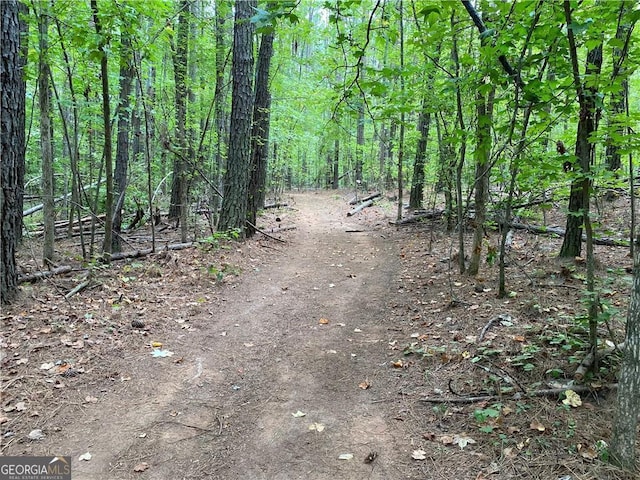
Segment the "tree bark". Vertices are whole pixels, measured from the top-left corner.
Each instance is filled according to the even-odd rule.
[[[579,105],[579,118],[576,139],[575,155],[576,159],[575,166],[578,170],[580,175],[572,182],[569,203],[569,210],[566,223],[566,232],[559,256],[565,258],[580,257],[582,245],[582,227],[585,216],[588,212],[591,184],[589,173],[594,151],[594,147],[590,140],[591,135],[596,131],[596,119],[599,109],[596,103],[597,97],[597,89],[593,81],[587,79],[584,83],[579,73],[577,51],[573,31],[570,27],[567,31],[569,43],[569,52],[571,56],[574,79],[576,86]],[[586,62],[585,77],[600,75],[602,63],[602,42],[588,51]],[[572,25],[570,1],[565,0],[565,14],[568,25]],[[590,86],[585,85],[588,80]]]
[[[2,158],[0,168],[0,303],[9,303],[17,294],[18,278],[15,255],[19,240],[21,235],[25,165],[25,100],[26,84],[24,74],[24,69],[26,62],[26,49],[21,43],[21,32],[26,31],[26,24],[20,20],[20,14],[25,13],[26,9],[23,4],[15,0],[5,0],[0,2],[0,54],[1,58],[0,67],[0,121],[2,126],[1,145]]]
[[[42,175],[41,182],[43,201],[43,214],[44,232],[42,260],[44,265],[49,266],[53,264],[54,256],[55,226],[55,211],[53,157],[51,110],[51,75],[49,61],[48,31],[49,23],[49,14],[47,2],[42,2],[38,11],[39,66],[38,85],[38,95],[40,115],[40,146]]]
[[[120,79],[119,110],[118,108],[116,151],[114,181],[114,194],[116,202],[113,214],[113,225],[112,252],[121,252],[122,211],[124,204],[127,185],[127,176],[129,161],[130,139],[130,121],[131,117],[130,108],[130,97],[135,74],[131,41],[127,33],[123,31],[121,40]]]
[[[212,176],[214,185],[218,188],[218,191],[223,191],[224,187],[222,184],[222,173],[226,167],[225,155],[227,150],[226,147],[228,139],[227,130],[227,117],[225,113],[225,67],[226,63],[225,18],[228,6],[225,1],[218,1],[215,5],[215,39],[216,43],[215,56],[215,63],[216,67],[215,78],[214,108],[215,118],[216,143],[214,171]],[[221,201],[220,195],[215,195],[211,207],[214,212],[218,212]]]
[[[232,68],[232,103],[229,148],[227,167],[224,178],[224,192],[218,229],[222,231],[239,230],[241,238],[245,238],[248,202],[248,182],[249,176],[251,129],[253,106],[253,35],[254,27],[250,20],[254,13],[255,0],[235,2],[235,15]]]
[[[488,197],[491,165],[490,159],[492,142],[491,133],[493,118],[493,107],[495,92],[495,87],[486,95],[478,90],[476,100],[477,116],[475,162],[476,162],[475,185],[475,228],[470,261],[466,272],[470,275],[477,275],[479,271],[484,235],[486,215],[486,205]]]
[[[332,189],[339,189],[339,170],[340,148],[340,141],[337,137],[334,141],[334,147],[331,172],[332,170]]]
[[[257,212],[264,206],[266,183],[270,124],[271,94],[269,88],[269,76],[271,60],[273,53],[274,32],[272,28],[269,32],[263,33],[259,50],[255,84],[255,97],[253,111],[253,123],[251,139],[251,160],[248,199],[248,217],[249,221],[247,235],[252,236],[256,230],[251,225],[256,225]]]
[[[173,58],[175,89],[176,141],[178,154],[174,156],[171,195],[169,214],[169,219],[179,221],[184,224],[186,219],[186,207],[183,203],[186,198],[186,187],[187,165],[183,158],[186,153],[186,115],[187,89],[186,83],[187,73],[189,33],[189,0],[181,0],[179,4],[180,11],[178,15],[178,21],[175,44],[173,50]]]
[[[431,120],[431,114],[428,110],[429,98],[426,92],[423,98],[422,107],[419,115],[417,128],[419,135],[418,142],[416,148],[416,154],[414,163],[409,203],[409,207],[413,209],[418,209],[422,208],[424,193],[425,166],[426,158],[426,151]]]
[[[613,59],[614,63],[612,76],[614,81],[621,72],[624,63],[627,56],[631,33],[635,23],[626,18],[627,14],[633,10],[634,2],[624,0],[620,2],[617,28],[616,33],[616,39],[622,41],[624,45],[622,48],[618,47],[613,47]],[[622,137],[626,134],[628,127],[621,124],[619,120],[615,119],[615,115],[625,115],[628,111],[628,104],[629,88],[628,73],[624,72],[618,89],[611,93],[610,103],[611,117],[609,120],[609,127],[615,129],[617,136]],[[605,158],[607,169],[611,171],[616,171],[620,169],[622,165],[620,149],[619,145],[613,140],[611,135],[607,135],[606,144]]]
[[[95,28],[99,43],[98,47],[101,53],[101,69],[102,91],[104,138],[104,160],[106,185],[105,208],[106,214],[104,226],[105,232],[103,247],[103,252],[105,255],[105,259],[109,259],[112,247],[113,181],[112,146],[112,137],[108,69],[108,64],[107,53],[105,48],[106,40],[102,32],[102,27],[98,11],[97,0],[91,0],[91,7]]]
[[[627,317],[625,341],[625,345],[618,387],[617,405],[610,448],[612,462],[631,471],[636,468],[636,450],[638,415],[640,407],[640,249],[636,248],[634,259],[634,277],[632,294]]]

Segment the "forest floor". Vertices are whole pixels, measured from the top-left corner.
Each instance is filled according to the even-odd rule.
[[[588,393],[569,383],[585,349],[585,327],[581,326],[584,262],[559,263],[555,258],[561,239],[515,232],[506,273],[510,298],[497,299],[497,267],[484,263],[477,279],[456,273],[456,244],[439,219],[402,227],[390,226],[395,206],[386,200],[347,218],[349,192],[291,193],[286,209],[267,210],[258,223],[264,230],[286,224],[297,228],[277,234],[285,244],[259,234],[242,244],[214,238],[194,248],[156,253],[147,257],[91,266],[91,286],[65,300],[65,295],[85,278],[87,267],[74,263],[80,270],[21,287],[20,300],[2,311],[0,427],[3,455],[71,455],[74,480],[146,479],[445,479],[449,480],[514,479],[635,479],[605,463],[615,402],[615,359],[602,361],[598,375],[587,379]],[[632,265],[624,247],[597,247],[598,273],[612,331],[620,342],[631,277],[625,269]],[[620,229],[616,208],[603,208],[603,224]],[[77,245],[61,243],[61,265],[77,256]],[[28,267],[37,247],[26,242],[20,264]],[[489,233],[486,248],[497,244],[497,234]],[[535,395],[552,387],[561,393]],[[579,390],[580,402],[565,390]],[[603,322],[602,339],[609,335]]]

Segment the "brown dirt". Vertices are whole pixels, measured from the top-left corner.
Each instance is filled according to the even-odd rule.
[[[513,478],[632,479],[597,459],[596,441],[608,440],[614,395],[583,396],[583,407],[566,409],[558,398],[513,398],[513,390],[499,400],[457,404],[444,401],[451,396],[496,393],[510,376],[528,390],[548,386],[550,368],[560,369],[562,382],[572,375],[568,352],[579,357],[578,347],[564,350],[551,342],[572,336],[569,317],[579,314],[580,266],[568,268],[551,259],[558,242],[517,233],[508,277],[514,296],[509,300],[495,298],[495,267],[483,266],[483,278],[473,279],[455,274],[450,264],[451,242],[437,221],[397,230],[388,225],[393,205],[370,208],[347,219],[346,195],[321,192],[292,194],[291,208],[264,214],[260,226],[276,226],[275,217],[298,228],[282,235],[286,245],[259,236],[254,240],[157,254],[145,259],[93,267],[95,286],[64,302],[63,295],[79,281],[78,275],[24,287],[21,301],[2,312],[2,453],[6,455],[41,454],[72,455],[74,479],[423,479],[509,479]],[[608,249],[601,271],[630,263],[621,250]],[[510,315],[512,322],[491,326],[484,343],[476,344],[478,332],[497,314]],[[622,309],[626,308],[623,274],[609,297]],[[540,348],[525,360],[533,366],[526,370],[514,360],[532,345]],[[160,341],[174,356],[154,358],[151,343]],[[46,437],[37,441],[26,438],[32,429],[41,429]],[[477,411],[497,410],[498,418],[479,419]],[[601,384],[613,379],[612,372],[602,371]],[[441,396],[444,402],[426,403],[422,398]],[[132,328],[131,320],[144,321],[145,329]],[[77,458],[88,451],[92,456],[88,462]],[[411,459],[421,449],[425,460]],[[373,463],[363,461],[375,451]],[[476,441],[463,446],[460,438]],[[351,460],[338,459],[349,452]]]

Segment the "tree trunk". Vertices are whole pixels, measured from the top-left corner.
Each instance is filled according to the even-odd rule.
[[[340,142],[337,137],[334,141],[334,147],[332,165],[332,189],[339,189],[339,169],[340,147]]]
[[[271,95],[269,88],[269,73],[273,51],[274,31],[270,30],[262,35],[258,58],[255,86],[255,97],[253,111],[253,123],[251,139],[251,160],[248,199],[248,218],[250,223],[247,228],[247,236],[255,234],[255,228],[250,225],[256,225],[257,212],[264,206],[266,185],[269,136],[270,123]]]
[[[103,252],[107,261],[111,255],[112,240],[113,184],[112,139],[110,105],[107,53],[105,47],[106,43],[105,38],[102,33],[102,27],[98,11],[97,0],[91,0],[91,7],[95,28],[99,43],[98,47],[101,53],[101,69],[102,91],[103,114],[104,136],[104,159],[106,186],[105,207],[106,215],[104,225],[105,233],[103,247]]]
[[[477,114],[475,161],[476,165],[475,182],[475,228],[471,256],[467,271],[468,275],[477,275],[479,271],[484,235],[486,215],[486,205],[488,197],[490,172],[491,166],[490,160],[492,143],[491,130],[493,119],[493,108],[495,91],[493,87],[490,92],[486,95],[480,91],[477,92],[476,102]]]
[[[424,95],[422,104],[422,108],[419,114],[418,125],[418,130],[419,136],[416,148],[416,155],[414,163],[410,196],[409,207],[413,209],[418,209],[422,208],[424,193],[425,164],[426,160],[426,151],[431,118],[431,113],[428,111],[429,99],[427,94]]]
[[[15,256],[22,226],[23,194],[25,167],[25,101],[26,83],[24,75],[24,69],[26,62],[26,48],[21,47],[21,32],[26,31],[26,24],[20,20],[20,15],[26,14],[24,5],[15,0],[2,0],[0,4],[0,42],[2,46],[0,53],[2,60],[0,64],[0,97],[0,121],[2,126],[1,145],[2,159],[0,166],[0,303],[8,303],[14,298],[17,291],[18,279]]]
[[[640,249],[636,248],[634,263],[634,273],[633,288],[627,316],[625,346],[618,386],[617,405],[610,448],[611,458],[613,463],[629,470],[634,470],[636,466],[636,450],[638,415],[640,408]],[[640,241],[639,237],[636,242]]]
[[[232,102],[229,149],[227,167],[224,178],[224,195],[218,227],[220,231],[239,230],[241,238],[245,238],[245,232],[247,216],[247,198],[250,158],[251,160],[250,141],[253,106],[253,80],[252,76],[254,60],[253,55],[253,37],[254,25],[248,20],[254,15],[256,2],[252,0],[235,2],[235,14],[232,71]]]
[[[592,80],[587,80],[583,84],[578,71],[577,52],[572,30],[568,29],[570,52],[574,66],[574,74],[580,107],[575,150],[576,163],[575,168],[579,169],[580,175],[572,182],[570,194],[569,207],[566,224],[566,234],[559,255],[560,257],[571,258],[580,256],[582,247],[582,231],[584,219],[584,213],[588,206],[590,195],[591,182],[589,177],[590,167],[594,152],[593,145],[590,140],[591,135],[597,130],[596,119],[598,114],[597,99],[597,90]],[[585,76],[587,77],[599,74],[602,66],[602,43],[590,50],[587,55]],[[568,0],[565,4],[565,9],[570,9]],[[568,13],[568,24],[570,24],[570,13]],[[592,86],[586,87],[587,81]]]
[[[120,77],[120,85],[119,104],[117,124],[118,131],[117,136],[114,181],[114,195],[116,199],[113,215],[113,227],[112,252],[121,252],[122,212],[126,195],[130,140],[130,98],[135,72],[133,62],[133,55],[131,41],[127,33],[123,31],[121,40]]]
[[[405,147],[405,112],[401,109],[400,118],[400,125],[398,151],[398,200],[396,220],[402,220],[404,181],[403,174]],[[398,8],[399,12],[399,21],[400,71],[404,70],[404,13],[403,0],[399,0]],[[405,85],[404,76],[400,74],[400,93],[402,99],[405,93]]]
[[[356,188],[357,188],[362,184],[363,178],[363,162],[365,138],[365,133],[364,129],[365,125],[364,98],[358,103],[358,113],[356,135],[355,172]]]
[[[176,149],[177,153],[174,157],[169,218],[175,221],[181,221],[185,216],[187,206],[182,204],[185,197],[187,166],[183,158],[186,154],[186,115],[187,89],[186,83],[189,34],[189,0],[181,0],[179,4],[180,11],[178,15],[178,22],[175,43],[173,49],[173,58],[175,89],[176,141]]]
[[[616,39],[622,41],[624,45],[622,48],[618,47],[613,47],[613,71],[612,75],[614,82],[621,71],[624,62],[627,56],[630,37],[635,21],[631,22],[626,15],[633,10],[634,2],[624,0],[620,2],[617,28],[616,33]],[[610,102],[611,117],[609,121],[610,128],[614,128],[617,136],[624,137],[628,128],[627,126],[621,124],[620,120],[615,119],[615,116],[625,115],[628,110],[629,82],[627,77],[628,73],[623,73],[623,77],[617,90],[612,92]],[[609,133],[606,140],[606,147],[605,158],[607,169],[611,171],[616,171],[620,169],[622,164],[620,148]]]
[[[43,218],[44,228],[43,251],[43,264],[48,266],[52,265],[54,260],[55,223],[55,201],[53,161],[53,156],[51,110],[51,75],[49,63],[48,31],[49,23],[48,3],[44,2],[40,4],[41,10],[37,12],[38,18],[39,58],[38,93],[40,116],[40,149],[42,165],[42,174],[41,181],[43,201]]]
[[[216,68],[215,79],[214,107],[216,139],[215,162],[213,176],[213,184],[221,191],[225,190],[222,184],[222,173],[226,167],[225,157],[226,153],[227,137],[227,119],[225,113],[225,81],[226,47],[224,26],[228,4],[224,1],[218,1],[215,5],[215,39],[216,43],[215,56],[215,62]],[[212,209],[216,214],[216,219],[214,223],[217,221],[217,213],[221,203],[221,199],[217,194],[212,203]]]

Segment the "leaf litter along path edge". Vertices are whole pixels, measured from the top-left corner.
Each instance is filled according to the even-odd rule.
[[[380,209],[369,209],[359,217],[345,218],[348,207],[344,198],[326,192],[294,194],[297,229],[288,235],[289,244],[274,250],[264,265],[243,273],[238,282],[224,287],[215,300],[202,305],[202,297],[209,287],[187,276],[182,285],[179,278],[167,287],[176,302],[165,307],[188,323],[189,329],[161,328],[163,344],[175,354],[169,358],[153,358],[149,350],[121,351],[119,356],[99,359],[113,375],[77,383],[77,396],[70,392],[57,408],[51,406],[46,423],[50,432],[43,441],[26,446],[31,453],[62,453],[74,456],[74,476],[84,479],[113,479],[142,478],[138,466],[145,462],[144,478],[295,479],[423,478],[414,470],[410,454],[415,448],[394,416],[402,403],[395,373],[389,366],[387,303],[393,295],[399,268],[397,245],[386,237],[387,220]],[[99,398],[97,403],[73,402],[89,395]],[[91,452],[91,461],[78,461],[80,454]],[[346,453],[353,454],[353,460],[340,459]]]

